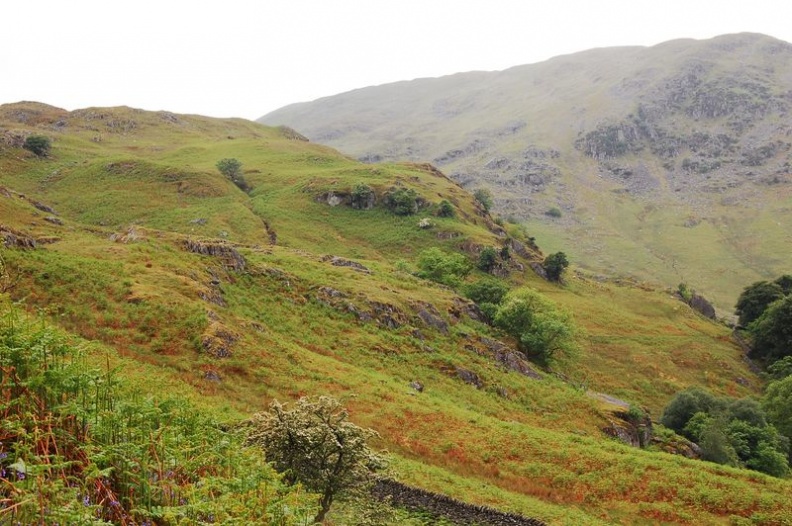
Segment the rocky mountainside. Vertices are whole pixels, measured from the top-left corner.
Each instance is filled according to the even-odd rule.
[[[757,34],[734,34],[702,41],[676,40],[655,46],[596,49],[497,72],[474,72],[367,88],[281,109],[259,119],[262,123],[291,125],[312,140],[332,146],[368,162],[399,159],[431,161],[465,187],[487,186],[493,191],[498,212],[527,221],[544,246],[571,252],[578,265],[600,272],[626,272],[643,279],[657,279],[671,285],[685,281],[714,298],[721,314],[729,314],[734,296],[746,282],[775,275],[786,268],[792,212],[788,205],[792,156],[792,44]]]
[[[375,447],[388,449],[395,484],[379,485],[380,494],[409,509],[416,507],[461,523],[530,523],[526,517],[551,525],[649,524],[782,523],[787,519],[792,482],[688,458],[700,454],[688,442],[652,424],[679,390],[698,385],[719,396],[759,396],[763,380],[750,367],[728,328],[700,315],[667,290],[624,281],[599,281],[568,271],[562,283],[546,281],[533,270],[545,257],[524,226],[494,219],[466,190],[427,163],[362,164],[285,128],[273,128],[240,119],[217,119],[121,107],[66,110],[32,102],[0,105],[0,337],[0,350],[19,358],[22,346],[3,332],[21,316],[50,326],[86,350],[86,362],[129,383],[133,398],[153,404],[146,413],[159,420],[172,397],[184,397],[228,432],[273,401],[328,394],[344,402],[352,422],[378,431]],[[265,524],[252,516],[269,494],[288,500],[288,509],[296,510],[302,490],[284,493],[275,485],[263,489],[227,475],[233,501],[218,497],[215,473],[158,453],[160,428],[141,431],[153,472],[124,446],[117,455],[141,483],[156,480],[167,485],[157,501],[103,500],[111,512],[137,514],[164,526],[193,520],[192,505],[223,523]],[[0,465],[6,474],[23,459],[33,476],[2,479],[0,522],[26,505],[20,524],[51,523],[49,512],[89,511],[83,494],[59,481],[79,479],[58,465],[45,487],[46,470],[15,437],[40,437],[4,421]],[[526,349],[523,334],[540,335],[541,325],[516,334],[485,318],[500,304],[526,306],[541,315],[548,339],[563,331],[572,340],[549,361],[536,359],[536,338]],[[340,500],[329,513],[333,524],[359,524],[365,510]],[[200,460],[226,473],[229,443]],[[121,418],[138,430],[137,409],[119,403]],[[408,519],[369,523],[424,526],[423,512]],[[96,454],[93,480],[104,479],[106,455]],[[5,397],[15,364],[1,360]],[[175,487],[163,467],[172,465],[184,482]],[[43,375],[70,389],[72,384],[48,369]],[[94,390],[96,376],[82,376],[79,384]],[[239,463],[239,473],[259,473],[248,464]],[[487,252],[496,256],[486,267],[480,263]],[[146,495],[123,485],[123,495]],[[45,427],[33,418],[30,430]],[[59,407],[73,407],[52,395]],[[84,524],[70,517],[60,524]],[[186,441],[173,439],[180,452]]]

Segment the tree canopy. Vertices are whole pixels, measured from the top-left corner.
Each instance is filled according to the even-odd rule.
[[[735,308],[735,312],[739,318],[739,324],[746,328],[750,323],[759,318],[766,308],[775,301],[784,297],[784,292],[781,286],[774,282],[762,281],[758,281],[745,288],[739,297]]]
[[[519,349],[528,356],[536,358],[545,363],[552,361],[557,354],[574,354],[577,348],[574,338],[575,329],[570,316],[557,308],[553,303],[538,292],[526,287],[508,293],[494,316],[494,324],[517,339]]]
[[[386,467],[385,458],[369,448],[367,441],[379,435],[373,430],[361,428],[348,420],[348,413],[337,400],[326,396],[321,396],[314,399],[302,397],[291,410],[274,400],[268,412],[255,415],[251,421],[252,426],[248,436],[248,443],[258,445],[264,449],[266,458],[276,470],[284,474],[285,480],[291,484],[298,482],[310,491],[319,494],[320,510],[314,522],[322,522],[336,497],[364,486],[370,481],[373,473]]]
[[[551,281],[557,282],[561,280],[562,274],[569,265],[569,262],[564,252],[557,252],[546,257],[543,263],[543,267],[548,279]]]

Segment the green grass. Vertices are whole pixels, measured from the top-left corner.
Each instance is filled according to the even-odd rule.
[[[263,408],[272,399],[290,400],[309,393],[341,397],[356,423],[377,429],[383,437],[377,445],[392,451],[398,479],[469,502],[490,505],[559,524],[646,523],[729,523],[729,516],[783,517],[790,482],[623,446],[600,431],[614,418],[613,407],[585,394],[585,389],[610,394],[649,409],[654,417],[678,389],[700,384],[719,394],[743,396],[759,393],[761,381],[747,369],[724,327],[701,318],[663,289],[570,277],[564,287],[542,281],[530,271],[513,268],[507,280],[513,286],[532,286],[575,317],[581,351],[578,359],[559,363],[539,381],[506,370],[487,355],[480,336],[515,344],[504,335],[459,313],[459,294],[397,268],[399,259],[413,269],[418,252],[432,246],[463,253],[474,263],[476,246],[502,246],[503,240],[465,192],[449,180],[415,165],[362,166],[326,148],[283,138],[278,131],[247,122],[178,116],[179,126],[159,115],[123,109],[99,110],[106,122],[135,120],[137,126],[126,133],[108,132],[105,124],[72,114],[67,131],[55,137],[52,159],[38,160],[12,149],[0,150],[0,183],[56,208],[65,225],[52,225],[28,201],[0,196],[0,223],[50,242],[30,251],[3,248],[4,259],[21,280],[8,292],[25,310],[41,312],[48,321],[107,350],[120,375],[151,390],[185,396],[218,419],[231,423]],[[317,202],[317,197],[331,190],[343,192],[364,181],[380,195],[399,181],[433,204],[447,198],[456,207],[457,218],[431,218],[436,226],[425,231],[416,225],[425,214],[399,218],[380,208],[359,210]],[[234,243],[248,263],[243,273],[226,269],[218,259],[185,251],[187,238]],[[218,174],[213,163],[226,156],[241,159],[252,190],[248,196]],[[426,326],[416,315],[429,304],[448,325],[447,332]],[[217,358],[208,353],[204,341],[229,334],[229,357]],[[361,262],[371,273],[335,266],[321,258],[329,253]],[[459,368],[475,372],[484,384],[480,389],[459,380]],[[387,328],[374,310],[388,308],[401,326]],[[278,244],[270,247],[264,222],[278,233]],[[320,291],[329,287],[344,295],[331,301]],[[420,394],[408,385],[417,379],[426,387]],[[193,216],[207,219],[205,226],[188,223]],[[128,234],[133,223],[135,236],[119,239],[111,234]],[[514,236],[522,237],[518,227],[507,225]],[[526,269],[531,261],[514,257]],[[128,168],[106,168],[122,161]]]

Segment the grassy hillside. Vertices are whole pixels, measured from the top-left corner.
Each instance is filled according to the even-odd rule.
[[[35,103],[0,106],[0,224],[6,268],[2,287],[21,307],[76,336],[97,342],[125,366],[118,372],[154,391],[198,397],[201,408],[230,423],[264,408],[271,399],[289,400],[308,394],[331,394],[343,400],[355,422],[379,430],[399,480],[460,499],[538,518],[550,524],[737,523],[743,518],[770,524],[789,520],[789,481],[631,446],[609,437],[602,429],[625,424],[615,414],[624,410],[611,396],[648,409],[655,418],[676,391],[693,384],[738,397],[758,394],[761,385],[722,326],[703,319],[660,287],[592,280],[571,273],[564,287],[543,281],[529,269],[541,256],[518,225],[498,226],[461,187],[429,166],[400,164],[362,165],[328,148],[303,141],[296,133],[240,120],[222,120],[120,108],[65,111]],[[465,255],[473,263],[482,247],[519,247],[503,270],[510,285],[535,288],[575,318],[580,355],[544,369],[521,360],[510,337],[474,319],[471,304],[452,289],[414,276],[419,253],[431,247]],[[395,216],[384,207],[387,193],[399,188],[415,190],[421,204],[415,215]],[[216,170],[215,163],[222,158],[240,159],[250,192],[243,192]],[[46,135],[53,142],[49,157],[40,158],[18,146],[30,134]],[[377,201],[373,208],[347,206],[354,188],[362,183],[372,189]],[[455,217],[435,216],[442,199],[453,203]],[[418,228],[422,218],[431,218],[431,228]],[[156,371],[157,382],[149,381],[146,371]],[[468,282],[485,276],[474,270]]]
[[[497,213],[524,221],[544,247],[565,250],[580,267],[609,275],[618,274],[672,286],[684,281],[713,300],[722,316],[731,315],[734,299],[745,285],[789,271],[785,255],[792,223],[789,204],[791,148],[787,118],[790,111],[789,87],[792,80],[792,45],[762,35],[735,34],[702,41],[677,40],[650,47],[626,47],[589,50],[499,72],[475,72],[366,88],[280,109],[259,119],[264,124],[287,124],[312,139],[369,162],[402,160],[431,161],[468,189],[486,185],[495,193]]]

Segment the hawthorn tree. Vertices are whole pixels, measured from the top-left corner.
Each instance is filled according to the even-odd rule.
[[[489,212],[493,205],[493,199],[492,195],[490,191],[484,188],[479,188],[474,191],[473,195],[477,202],[482,206],[485,211]]]
[[[550,281],[559,282],[565,269],[570,265],[566,256],[563,252],[557,252],[546,257],[542,265],[548,278]]]
[[[224,158],[217,162],[216,165],[217,169],[225,176],[233,182],[237,187],[246,192],[250,189],[242,173],[242,163],[238,160],[234,158]]]
[[[290,409],[276,401],[272,403],[268,412],[253,415],[247,443],[263,448],[267,460],[278,471],[284,474],[284,479],[288,484],[300,483],[308,490],[319,495],[319,511],[314,522],[322,522],[334,501],[339,495],[352,493],[365,487],[373,480],[372,474],[385,468],[387,464],[385,458],[368,447],[367,440],[379,436],[374,430],[361,428],[348,420],[348,413],[337,400],[325,395],[314,399],[303,397]]]
[[[479,254],[477,265],[478,269],[484,272],[490,272],[496,267],[497,263],[498,252],[495,248],[491,247],[484,247]]]

